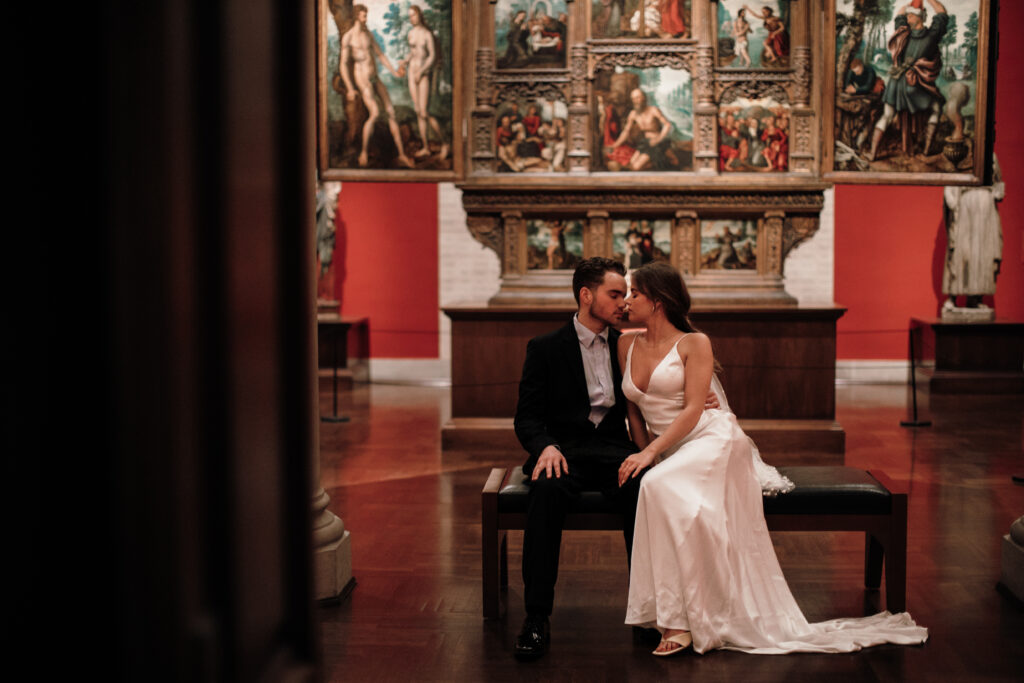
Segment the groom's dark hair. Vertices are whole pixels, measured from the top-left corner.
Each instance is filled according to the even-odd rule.
[[[591,257],[580,262],[575,269],[572,282],[573,292],[577,305],[580,301],[580,292],[583,287],[594,289],[600,286],[603,282],[605,273],[609,271],[615,272],[624,277],[626,273],[625,266],[620,262],[604,257]]]

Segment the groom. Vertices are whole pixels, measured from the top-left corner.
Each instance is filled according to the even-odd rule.
[[[610,497],[621,510],[627,553],[631,552],[640,476],[618,488],[618,468],[625,458],[639,450],[627,434],[625,402],[617,359],[618,331],[612,328],[624,319],[627,289],[624,265],[608,258],[596,257],[583,260],[575,270],[572,287],[579,308],[572,321],[554,332],[530,340],[521,378],[514,432],[529,455],[523,469],[531,481],[523,550],[526,619],[513,647],[517,660],[534,660],[547,652],[550,638],[548,618],[552,611],[562,529],[569,503],[584,490],[600,490]]]

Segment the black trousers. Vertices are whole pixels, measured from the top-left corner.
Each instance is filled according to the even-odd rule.
[[[555,585],[557,578],[562,530],[569,505],[584,491],[600,491],[617,505],[621,513],[628,560],[631,554],[638,493],[642,473],[619,488],[618,483],[618,470],[623,459],[633,451],[621,453],[621,457],[565,454],[570,472],[557,478],[541,471],[538,480],[531,482],[523,549],[523,573],[526,613],[532,616],[550,616],[553,606]]]

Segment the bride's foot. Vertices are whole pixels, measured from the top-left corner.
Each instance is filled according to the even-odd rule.
[[[668,656],[680,653],[690,647],[692,643],[692,638],[690,632],[682,630],[672,629],[666,629],[658,646],[652,653],[657,656]]]

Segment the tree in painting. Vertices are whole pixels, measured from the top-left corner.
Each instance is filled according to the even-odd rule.
[[[327,28],[327,137],[329,168],[444,170],[451,169],[452,72],[451,55],[451,4],[445,0],[400,0],[389,2],[370,0],[355,4],[352,0],[327,0],[330,16]]]
[[[703,221],[701,225],[701,240],[700,257],[702,270],[757,270],[757,223],[753,220],[731,220]]]
[[[548,220],[532,219],[527,222],[527,268],[533,270],[572,270],[582,260],[583,246],[583,223],[579,220],[568,220],[556,219]]]
[[[838,0],[836,56],[836,170],[914,172],[953,172],[970,167],[974,141],[974,104],[977,51],[977,0],[912,0],[896,7],[891,0]]]

